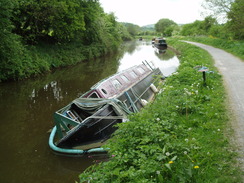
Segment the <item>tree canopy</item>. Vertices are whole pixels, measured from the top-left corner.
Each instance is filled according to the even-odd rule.
[[[244,11],[243,12],[244,6],[244,1],[242,0],[205,0],[203,4],[203,6],[207,11],[208,13],[210,10],[210,15],[215,18],[221,22],[225,22],[224,27],[225,25],[225,35],[229,37],[231,37],[235,39],[243,39],[244,37]]]
[[[23,70],[24,67],[28,65],[27,59],[26,52],[25,48],[22,46],[20,37],[16,34],[12,33],[13,25],[11,21],[11,18],[13,18],[13,11],[15,6],[17,5],[15,1],[12,1],[0,0],[0,43],[1,41],[0,48],[0,81],[8,79],[11,75],[12,79],[24,75]],[[28,72],[28,70],[25,71]]]
[[[155,25],[155,29],[156,31],[161,33],[165,36],[171,36],[174,29],[175,26],[176,28],[177,24],[175,22],[169,19],[163,18],[165,19],[160,19]]]
[[[13,17],[14,31],[17,34],[21,36],[26,40],[30,42],[34,42],[40,40],[49,40],[51,39],[57,41],[69,41],[75,38],[75,36],[78,32],[85,31],[90,24],[98,17],[100,17],[100,14],[104,12],[97,1],[75,0],[18,0],[18,5],[15,9],[15,16]]]
[[[227,15],[229,20],[227,23],[227,25],[230,31],[233,32],[233,36],[238,39],[244,39],[244,1],[242,0],[235,0],[235,2],[231,4],[231,6],[230,10]]]
[[[217,20],[214,18],[210,16],[207,16],[203,21],[197,20],[195,22],[188,24],[183,25],[182,27],[181,34],[185,36],[190,36],[203,35],[207,35],[211,34],[214,29],[214,26],[216,29],[217,24]]]
[[[203,3],[203,7],[210,10],[211,12],[216,14],[223,13],[223,12],[228,13],[230,10],[231,4],[236,0],[205,0]]]
[[[47,71],[49,67],[52,67],[52,63],[45,61],[41,65],[33,59],[31,53],[27,52],[30,44],[36,46],[40,44],[55,45],[65,45],[74,42],[82,46],[91,46],[95,45],[100,48],[101,52],[106,52],[103,50],[111,50],[117,47],[121,43],[122,39],[130,39],[131,35],[125,27],[121,23],[117,22],[114,13],[106,14],[100,4],[98,0],[11,0],[13,1],[0,0],[0,38],[1,42],[0,59],[0,81],[10,78],[15,79],[27,76],[41,72],[42,68]]]

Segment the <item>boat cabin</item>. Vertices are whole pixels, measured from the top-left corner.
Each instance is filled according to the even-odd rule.
[[[116,74],[104,80],[103,80],[92,87],[90,91],[81,96],[84,98],[115,98],[133,85],[134,85],[151,72],[152,72],[150,68],[147,66],[143,64],[142,64],[138,66],[135,66],[129,69]]]

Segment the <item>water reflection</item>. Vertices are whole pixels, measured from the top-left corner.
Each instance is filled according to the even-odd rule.
[[[165,76],[169,76],[171,74],[176,71],[179,65],[179,61],[173,50],[172,51],[169,47],[167,50],[163,50],[163,51],[158,49],[153,46],[152,45],[150,41],[138,41],[134,43],[130,43],[132,42],[126,43],[127,50],[128,49],[129,49],[119,61],[120,63],[119,67],[119,71],[123,70],[130,67],[141,63],[146,60],[148,61],[152,61],[157,67],[159,67],[162,72]]]
[[[78,174],[92,164],[93,160],[86,157],[73,159],[68,157],[55,156],[48,146],[49,131],[53,126],[53,113],[66,105],[71,101],[85,92],[93,85],[99,81],[121,70],[140,63],[145,60],[152,61],[158,66],[166,76],[175,71],[179,64],[179,61],[169,48],[162,56],[157,55],[150,42],[144,41],[127,42],[123,45],[118,53],[87,62],[83,62],[72,67],[57,70],[44,76],[24,81],[5,83],[0,83],[0,114],[1,118],[0,123],[0,146],[2,147],[0,153],[0,174],[1,172],[0,182],[14,183],[20,180],[27,183],[31,182],[40,183],[44,182],[61,183],[73,182],[78,179]]]
[[[158,57],[163,59],[163,57],[162,56],[166,53],[167,49],[161,49],[155,48],[155,53],[157,57],[158,55]]]

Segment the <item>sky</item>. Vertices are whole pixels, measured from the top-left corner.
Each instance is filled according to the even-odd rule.
[[[193,23],[196,20],[202,20],[205,18],[201,16],[201,12],[203,12],[201,5],[204,0],[98,0],[106,13],[110,13],[113,12],[117,18],[117,21],[122,22],[127,22],[135,24],[141,26],[157,23],[160,19],[167,18],[179,24]]]

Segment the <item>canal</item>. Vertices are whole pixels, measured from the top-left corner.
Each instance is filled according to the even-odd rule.
[[[18,182],[27,183],[65,183],[78,181],[78,175],[93,163],[93,159],[85,157],[78,158],[64,157],[53,154],[48,145],[48,140],[50,131],[54,124],[52,118],[55,111],[63,107],[89,89],[94,84],[104,78],[129,67],[140,63],[145,60],[149,61],[153,61],[155,65],[159,67],[166,77],[177,70],[179,62],[174,52],[169,49],[166,52],[160,51],[152,47],[151,42],[147,41],[134,41],[125,43],[117,53],[106,57],[90,61],[80,63],[74,66],[57,70],[45,75],[23,81],[16,82],[0,83],[0,144],[1,148],[0,153],[0,182],[7,183],[14,183]]]

